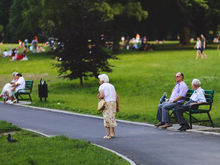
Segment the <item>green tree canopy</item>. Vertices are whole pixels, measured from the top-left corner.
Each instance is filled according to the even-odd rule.
[[[10,41],[15,42],[20,39],[20,40],[24,40],[25,38],[32,39],[34,38],[32,37],[41,33],[40,24],[39,22],[41,18],[42,12],[42,4],[41,0],[37,1],[33,0],[24,1],[26,0],[13,0],[12,4],[10,8],[10,14],[9,23],[7,27],[8,28],[8,32],[10,36]]]
[[[102,18],[105,22],[106,20],[105,29],[105,34],[106,34],[112,38],[113,44],[113,50],[115,53],[119,52],[119,42],[122,35],[138,33],[133,29],[136,29],[137,23],[147,18],[148,14],[148,12],[147,11],[142,9],[141,3],[139,1],[131,0],[106,0],[96,5],[96,9],[102,13]]]
[[[9,21],[9,17],[10,9],[12,1],[13,0],[1,0],[0,3],[0,41],[2,41],[2,40],[7,38],[7,31],[6,26],[8,25]]]
[[[79,78],[80,80],[81,88],[83,85],[83,79],[94,76],[97,77],[99,73],[104,71],[108,72],[112,71],[111,67],[108,62],[108,59],[115,58],[113,55],[107,53],[101,43],[100,38],[101,33],[103,30],[103,22],[101,18],[101,14],[98,10],[94,10],[97,6],[98,1],[95,3],[88,0],[69,0],[65,1],[55,0],[48,0],[44,2],[44,11],[41,22],[45,33],[51,35],[59,40],[63,45],[57,48],[55,52],[56,56],[60,59],[59,64],[56,65],[59,67],[60,76],[64,78],[69,78],[70,80]]]

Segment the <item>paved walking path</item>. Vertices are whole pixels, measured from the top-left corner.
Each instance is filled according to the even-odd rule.
[[[220,159],[220,136],[208,135],[186,132],[179,132],[164,130],[149,126],[145,126],[126,123],[118,122],[118,127],[116,128],[117,138],[109,140],[103,139],[105,132],[103,125],[103,120],[94,118],[80,116],[46,111],[38,109],[34,109],[29,107],[16,106],[14,105],[0,104],[0,120],[5,120],[23,128],[36,130],[43,133],[51,135],[65,135],[71,138],[83,139],[91,142],[114,150],[126,156],[134,161],[138,164],[151,165],[219,165]]]

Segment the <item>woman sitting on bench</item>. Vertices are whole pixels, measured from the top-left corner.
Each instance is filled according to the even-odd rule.
[[[17,76],[17,72],[14,72],[12,73],[13,79],[11,82],[12,83],[6,83],[4,86],[0,95],[0,98],[3,98],[5,102],[7,99],[8,101],[8,99],[12,93],[11,90],[12,92],[12,85],[16,83],[17,79],[16,74]]]
[[[11,104],[15,103],[17,101],[15,97],[15,93],[19,90],[19,91],[23,89],[25,89],[25,82],[24,78],[23,78],[21,73],[17,73],[16,76],[17,81],[13,84],[10,86],[12,86],[11,90],[8,91],[9,95],[8,101],[6,101],[6,103]]]

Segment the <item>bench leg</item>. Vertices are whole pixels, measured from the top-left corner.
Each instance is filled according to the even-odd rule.
[[[19,95],[17,93],[15,96],[17,100],[17,103],[19,103]]]
[[[190,123],[190,129],[192,129],[192,115],[190,111],[189,111]]]
[[[32,99],[30,94],[29,93],[29,98],[32,103]]]
[[[210,122],[212,127],[214,128],[214,125],[210,115],[209,112],[207,112],[209,119]]]

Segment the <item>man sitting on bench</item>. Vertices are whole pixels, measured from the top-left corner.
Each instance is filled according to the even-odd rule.
[[[172,91],[172,92],[171,96],[169,100],[164,102],[160,104],[159,103],[157,114],[157,120],[159,120],[159,124],[158,122],[155,126],[157,127],[161,126],[161,128],[165,128],[173,126],[172,125],[170,122],[169,110],[176,107],[176,106],[181,105],[184,103],[187,91],[188,91],[188,88],[185,82],[184,81],[184,76],[182,72],[178,72],[176,75],[176,84]]]
[[[195,92],[191,95],[190,99],[186,104],[175,107],[174,111],[176,114],[176,116],[181,127],[177,130],[181,131],[185,131],[190,128],[188,124],[185,120],[183,116],[183,112],[184,112],[190,109],[190,107],[196,106],[194,107],[197,108],[198,108],[198,105],[203,103],[207,101],[206,100],[204,90],[200,87],[201,83],[200,80],[196,79],[193,79],[192,83],[192,87],[194,91]]]

